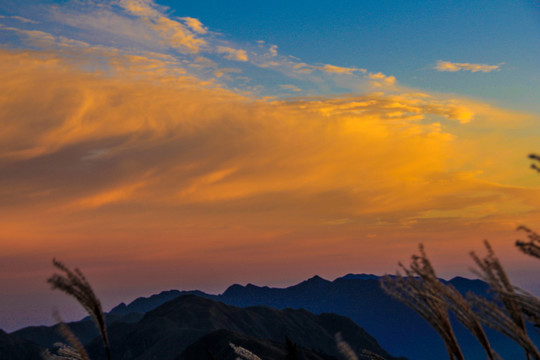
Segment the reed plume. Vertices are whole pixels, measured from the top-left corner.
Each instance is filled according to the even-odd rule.
[[[529,241],[516,240],[516,246],[524,253],[528,255],[533,257],[540,258],[540,235],[532,230],[525,226],[519,226],[518,229],[527,233],[527,238],[528,236]]]
[[[527,315],[537,323],[540,316],[540,301],[532,295],[512,285],[504,269],[487,240],[484,243],[488,253],[482,260],[472,251],[471,256],[481,271],[472,269],[480,278],[489,284],[490,288],[502,306],[502,308],[498,305],[485,299],[472,294],[469,295],[469,302],[481,316],[479,317],[484,324],[506,335],[514,340],[525,350],[527,358],[532,357],[538,360],[540,359],[540,353],[532,341],[527,334],[526,325],[523,314]]]
[[[68,345],[61,343],[55,343],[54,346],[57,347],[56,354],[52,354],[47,348],[41,355],[43,360],[85,360],[88,358],[81,357],[80,353],[74,348]]]
[[[232,343],[229,343],[229,345],[240,358],[242,360],[263,360],[254,354],[250,351],[240,346],[237,346]]]
[[[468,297],[469,302],[478,314],[481,322],[485,325],[507,336],[513,340],[524,349],[527,358],[532,358],[536,360],[540,360],[540,354],[538,350],[523,328],[516,324],[512,318],[500,307],[495,303],[477,295],[469,294]]]
[[[480,271],[473,269],[476,274],[489,285],[491,289],[501,302],[510,317],[517,326],[525,332],[525,322],[522,313],[521,307],[514,300],[514,287],[511,283],[503,267],[497,257],[496,257],[492,248],[486,239],[484,243],[488,253],[482,260],[473,252],[470,253],[474,261],[480,269]]]
[[[48,349],[42,353],[42,357],[46,360],[68,359],[73,360],[90,360],[83,346],[67,325],[62,320],[57,312],[54,312],[53,315],[55,319],[59,325],[59,331],[62,336],[68,341],[69,345],[61,343],[54,343],[55,347],[57,347],[56,354],[51,354]]]
[[[364,349],[363,351],[362,349],[362,355],[361,355],[364,359],[371,360],[386,360],[385,358],[368,350]]]
[[[336,345],[339,352],[343,355],[346,360],[358,360],[358,357],[354,351],[347,342],[343,340],[341,333],[336,333],[334,337],[335,337]]]
[[[418,313],[432,326],[442,339],[445,345],[450,360],[464,360],[464,356],[455,336],[450,320],[448,311],[450,306],[448,302],[440,291],[439,281],[430,262],[427,258],[424,250],[423,245],[419,245],[420,255],[413,255],[410,268],[406,268],[403,264],[399,264],[406,276],[404,276],[398,271],[395,277],[386,276],[382,278],[380,283],[383,290],[395,298],[401,301],[413,309]]]
[[[540,163],[540,155],[535,154],[531,154],[530,153],[529,158],[536,162]],[[531,168],[539,172],[540,172],[540,168],[539,165],[538,165],[533,162],[531,165]]]
[[[82,272],[77,268],[71,270],[61,262],[53,258],[53,264],[61,273],[52,275],[47,281],[53,289],[58,289],[75,298],[88,313],[97,327],[103,341],[108,360],[111,360],[110,349],[107,333],[105,319],[100,302]]]

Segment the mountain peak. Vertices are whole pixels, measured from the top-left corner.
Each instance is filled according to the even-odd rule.
[[[350,273],[342,277],[336,279],[336,280],[341,279],[350,280],[354,279],[367,280],[377,280],[381,277],[373,274],[364,274],[366,273],[356,274]]]
[[[320,289],[326,285],[331,283],[331,282],[325,279],[324,279],[317,275],[316,275],[306,280],[295,286],[292,287],[295,288],[302,288],[306,287],[311,288],[316,288]]]

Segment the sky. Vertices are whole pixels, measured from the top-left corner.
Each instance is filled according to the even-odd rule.
[[[540,229],[540,175],[530,169],[529,153],[540,152],[540,68],[540,4],[536,1],[451,0],[439,1],[231,1],[99,0],[28,1],[0,0],[0,290],[0,328],[9,331],[28,325],[53,323],[51,312],[56,308],[67,321],[83,316],[75,301],[49,289],[45,279],[53,273],[52,257],[83,270],[107,310],[121,302],[169,289],[198,289],[218,294],[234,283],[276,286],[289,286],[317,274],[330,280],[348,273],[394,273],[423,244],[441,277],[472,276],[470,251],[486,254],[481,241],[488,239],[515,282],[539,294],[538,263],[517,252],[513,243],[526,235],[515,231],[519,224]]]

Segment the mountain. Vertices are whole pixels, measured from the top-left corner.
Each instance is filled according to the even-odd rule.
[[[299,345],[306,359],[329,359],[339,357],[334,336],[339,331],[343,337],[359,354],[364,348],[390,360],[398,358],[393,357],[378,344],[377,340],[348,318],[333,314],[324,314],[316,315],[305,310],[284,309],[280,310],[264,306],[241,308],[194,295],[182,295],[146,313],[138,323],[128,323],[114,322],[109,329],[112,358],[127,359],[194,359],[207,350],[216,354],[232,354],[226,340],[217,339],[216,331],[226,330],[227,337],[247,346],[254,345],[253,351],[259,351],[266,355],[265,360],[280,360],[285,346],[282,341],[287,337]],[[92,358],[103,358],[103,350],[99,339],[95,339],[87,347]]]
[[[18,337],[6,333],[0,329],[0,358],[4,359],[17,360],[41,360],[41,353],[43,352],[44,348],[32,342],[18,338]]]
[[[60,333],[58,324],[53,326],[32,326],[21,329],[10,334],[18,338],[33,342],[45,348],[49,348],[53,347],[53,344],[59,342],[63,343],[66,341]],[[71,322],[67,324],[71,330],[83,344],[90,342],[99,335],[97,330],[92,320],[86,318],[79,321]],[[143,317],[143,313],[136,313],[132,312],[124,315],[108,314],[106,315],[107,325],[109,327],[116,323],[136,323]]]
[[[126,315],[132,313],[140,313],[142,314],[154,309],[168,301],[179,297],[179,296],[191,294],[203,297],[214,297],[198,290],[189,291],[169,290],[151,296],[146,298],[142,297],[131,302],[128,307],[125,303],[122,303],[112,309],[108,314],[119,315]]]
[[[379,285],[379,276],[367,274],[349,274],[333,281],[325,280],[317,275],[296,285],[285,288],[270,288],[266,286],[261,287],[250,284],[244,286],[236,284],[231,286],[221,295],[204,294],[204,296],[228,304],[243,307],[257,305],[267,305],[278,309],[293,308],[302,308],[317,314],[324,313],[334,313],[345,316],[353,320],[377,339],[383,347],[393,354],[398,354],[416,360],[426,360],[446,358],[447,356],[443,342],[435,332],[416,312],[384,293]],[[522,350],[509,339],[494,331],[487,329],[492,345],[503,358],[510,359],[522,356]],[[484,352],[468,331],[456,323],[455,326],[456,334],[467,358],[476,359],[485,358]],[[489,297],[488,285],[482,281],[457,277],[445,282],[452,285],[463,294],[470,292]],[[173,293],[165,292],[158,295],[154,295],[151,302],[144,298],[140,298],[125,306],[124,311],[128,312],[135,308],[132,304],[137,304],[136,311],[149,311],[169,299]],[[535,332],[531,332],[531,337],[540,344],[540,339]]]

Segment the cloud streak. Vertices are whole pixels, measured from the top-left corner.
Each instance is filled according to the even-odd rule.
[[[489,72],[496,71],[500,70],[500,65],[477,64],[471,63],[458,63],[440,60],[439,60],[434,67],[437,70],[441,72],[456,72],[461,71],[482,72],[486,73]]]
[[[234,61],[239,61],[244,62],[248,61],[248,56],[245,50],[241,50],[228,47],[224,46],[218,46],[216,50],[218,54],[223,54],[226,59]]]

